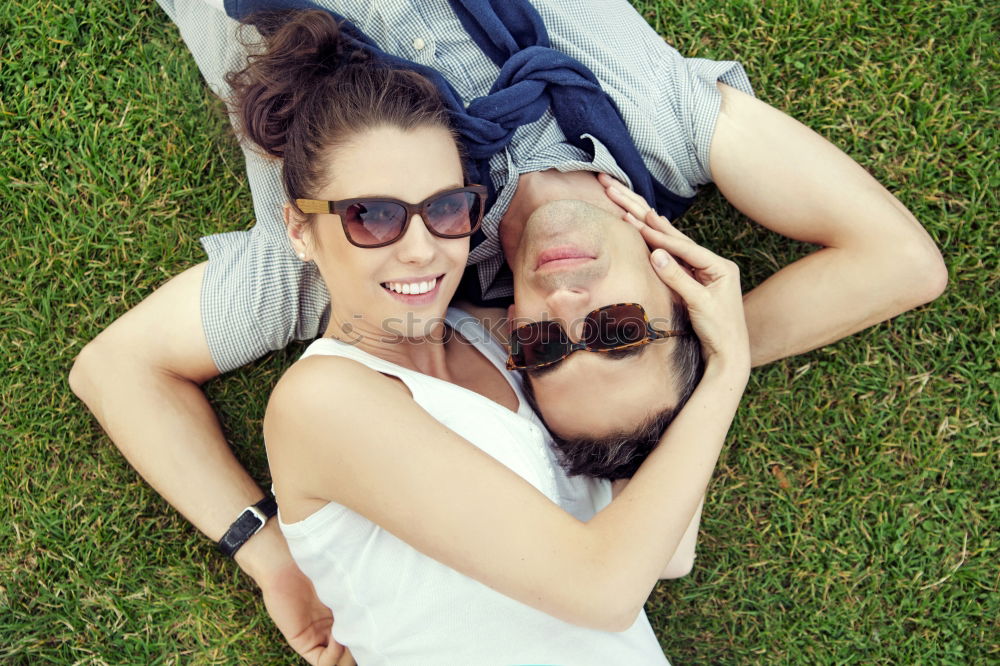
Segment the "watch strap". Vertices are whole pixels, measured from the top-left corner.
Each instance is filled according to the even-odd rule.
[[[218,543],[218,548],[223,554],[232,557],[240,547],[244,544],[265,525],[267,520],[275,515],[277,511],[277,503],[273,496],[267,495],[264,499],[246,508],[231,525]]]

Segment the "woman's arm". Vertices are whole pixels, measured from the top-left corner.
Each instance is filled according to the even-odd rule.
[[[436,421],[391,380],[338,357],[311,357],[293,367],[275,390],[265,420],[265,437],[277,492],[282,499],[284,516],[288,498],[294,495],[337,502],[351,508],[434,559],[505,594],[568,622],[609,630],[629,627],[688,527],[703,494],[743,387],[730,374],[705,378],[657,448],[622,494],[587,524],[579,522],[507,468]]]
[[[683,577],[689,574],[693,567],[700,522],[704,501],[704,496],[679,543],[673,555],[660,574],[660,579],[674,579]],[[454,306],[477,318],[490,332],[493,337],[504,344],[508,342],[507,313],[503,308],[479,306],[464,302],[453,302]],[[612,484],[612,496],[616,498],[628,484],[629,479],[621,479]]]
[[[306,516],[318,501],[335,501],[360,513],[429,556],[509,596],[564,620],[607,630],[620,630],[630,626],[689,526],[701,500],[750,371],[736,267],[687,241],[675,238],[664,244],[699,269],[694,280],[673,261],[655,268],[685,301],[708,356],[704,379],[630,483],[613,502],[586,524],[576,520],[513,472],[436,421],[413,401],[408,392],[396,381],[344,358],[312,356],[294,365],[274,390],[265,419],[265,440],[278,493],[292,521]],[[302,499],[289,506],[288,497]]]
[[[694,515],[671,558],[664,568],[660,575],[660,579],[675,579],[683,577],[689,574],[693,568],[696,552],[696,548],[701,516],[703,511],[704,503],[704,495]],[[621,479],[612,484],[613,497],[617,497],[628,484],[629,479]]]

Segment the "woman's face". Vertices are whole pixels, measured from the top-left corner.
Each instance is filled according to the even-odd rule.
[[[349,242],[338,214],[316,214],[312,225],[304,228],[290,220],[288,230],[295,250],[316,263],[329,290],[332,302],[331,333],[347,340],[361,333],[380,335],[385,332],[390,343],[395,337],[417,338],[440,334],[441,321],[466,267],[470,238],[446,239],[431,235],[421,217],[414,214],[401,238],[388,246],[362,249]],[[360,134],[329,152],[327,184],[311,196],[332,201],[362,197],[388,197],[415,204],[435,194],[464,186],[461,162],[453,137],[440,127],[421,127],[409,130],[383,126]]]

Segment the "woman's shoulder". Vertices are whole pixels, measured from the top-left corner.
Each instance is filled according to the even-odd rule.
[[[384,375],[358,361],[343,357],[327,355],[315,355],[301,359],[288,368],[271,393],[265,416],[265,428],[271,426],[284,431],[283,425],[289,425],[300,434],[305,423],[321,428],[326,424],[338,424],[337,430],[348,437],[353,423],[364,423],[367,419],[377,417],[383,404],[396,403],[399,399],[412,400],[408,390],[399,380]]]
[[[367,440],[372,425],[384,418],[385,404],[397,409],[406,409],[402,401],[409,399],[393,380],[355,360],[339,356],[313,355],[301,359],[288,368],[271,393],[263,421],[264,440],[275,490],[282,499],[283,516],[290,520],[302,519],[327,501],[343,502],[340,494],[330,494],[331,487],[346,495],[351,492],[354,481],[343,462],[349,459],[354,463],[367,454],[368,448],[356,444]]]

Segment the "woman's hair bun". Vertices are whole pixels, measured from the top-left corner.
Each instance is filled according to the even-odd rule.
[[[323,10],[281,12],[254,16],[249,21],[263,37],[251,48],[245,68],[226,76],[234,94],[231,100],[235,123],[244,136],[268,154],[282,160],[282,175],[288,200],[315,197],[318,188],[329,179],[330,152],[356,135],[377,127],[394,127],[405,131],[422,125],[450,130],[448,112],[433,82],[407,67],[391,67],[347,36],[335,18]]]
[[[244,22],[256,28],[262,38],[251,54],[244,69],[227,74],[226,80],[232,89],[232,106],[243,134],[273,157],[284,158],[290,128],[297,116],[297,110],[322,88],[322,80],[346,65],[367,63],[370,55],[345,38],[336,19],[324,10],[267,12],[249,17]]]

